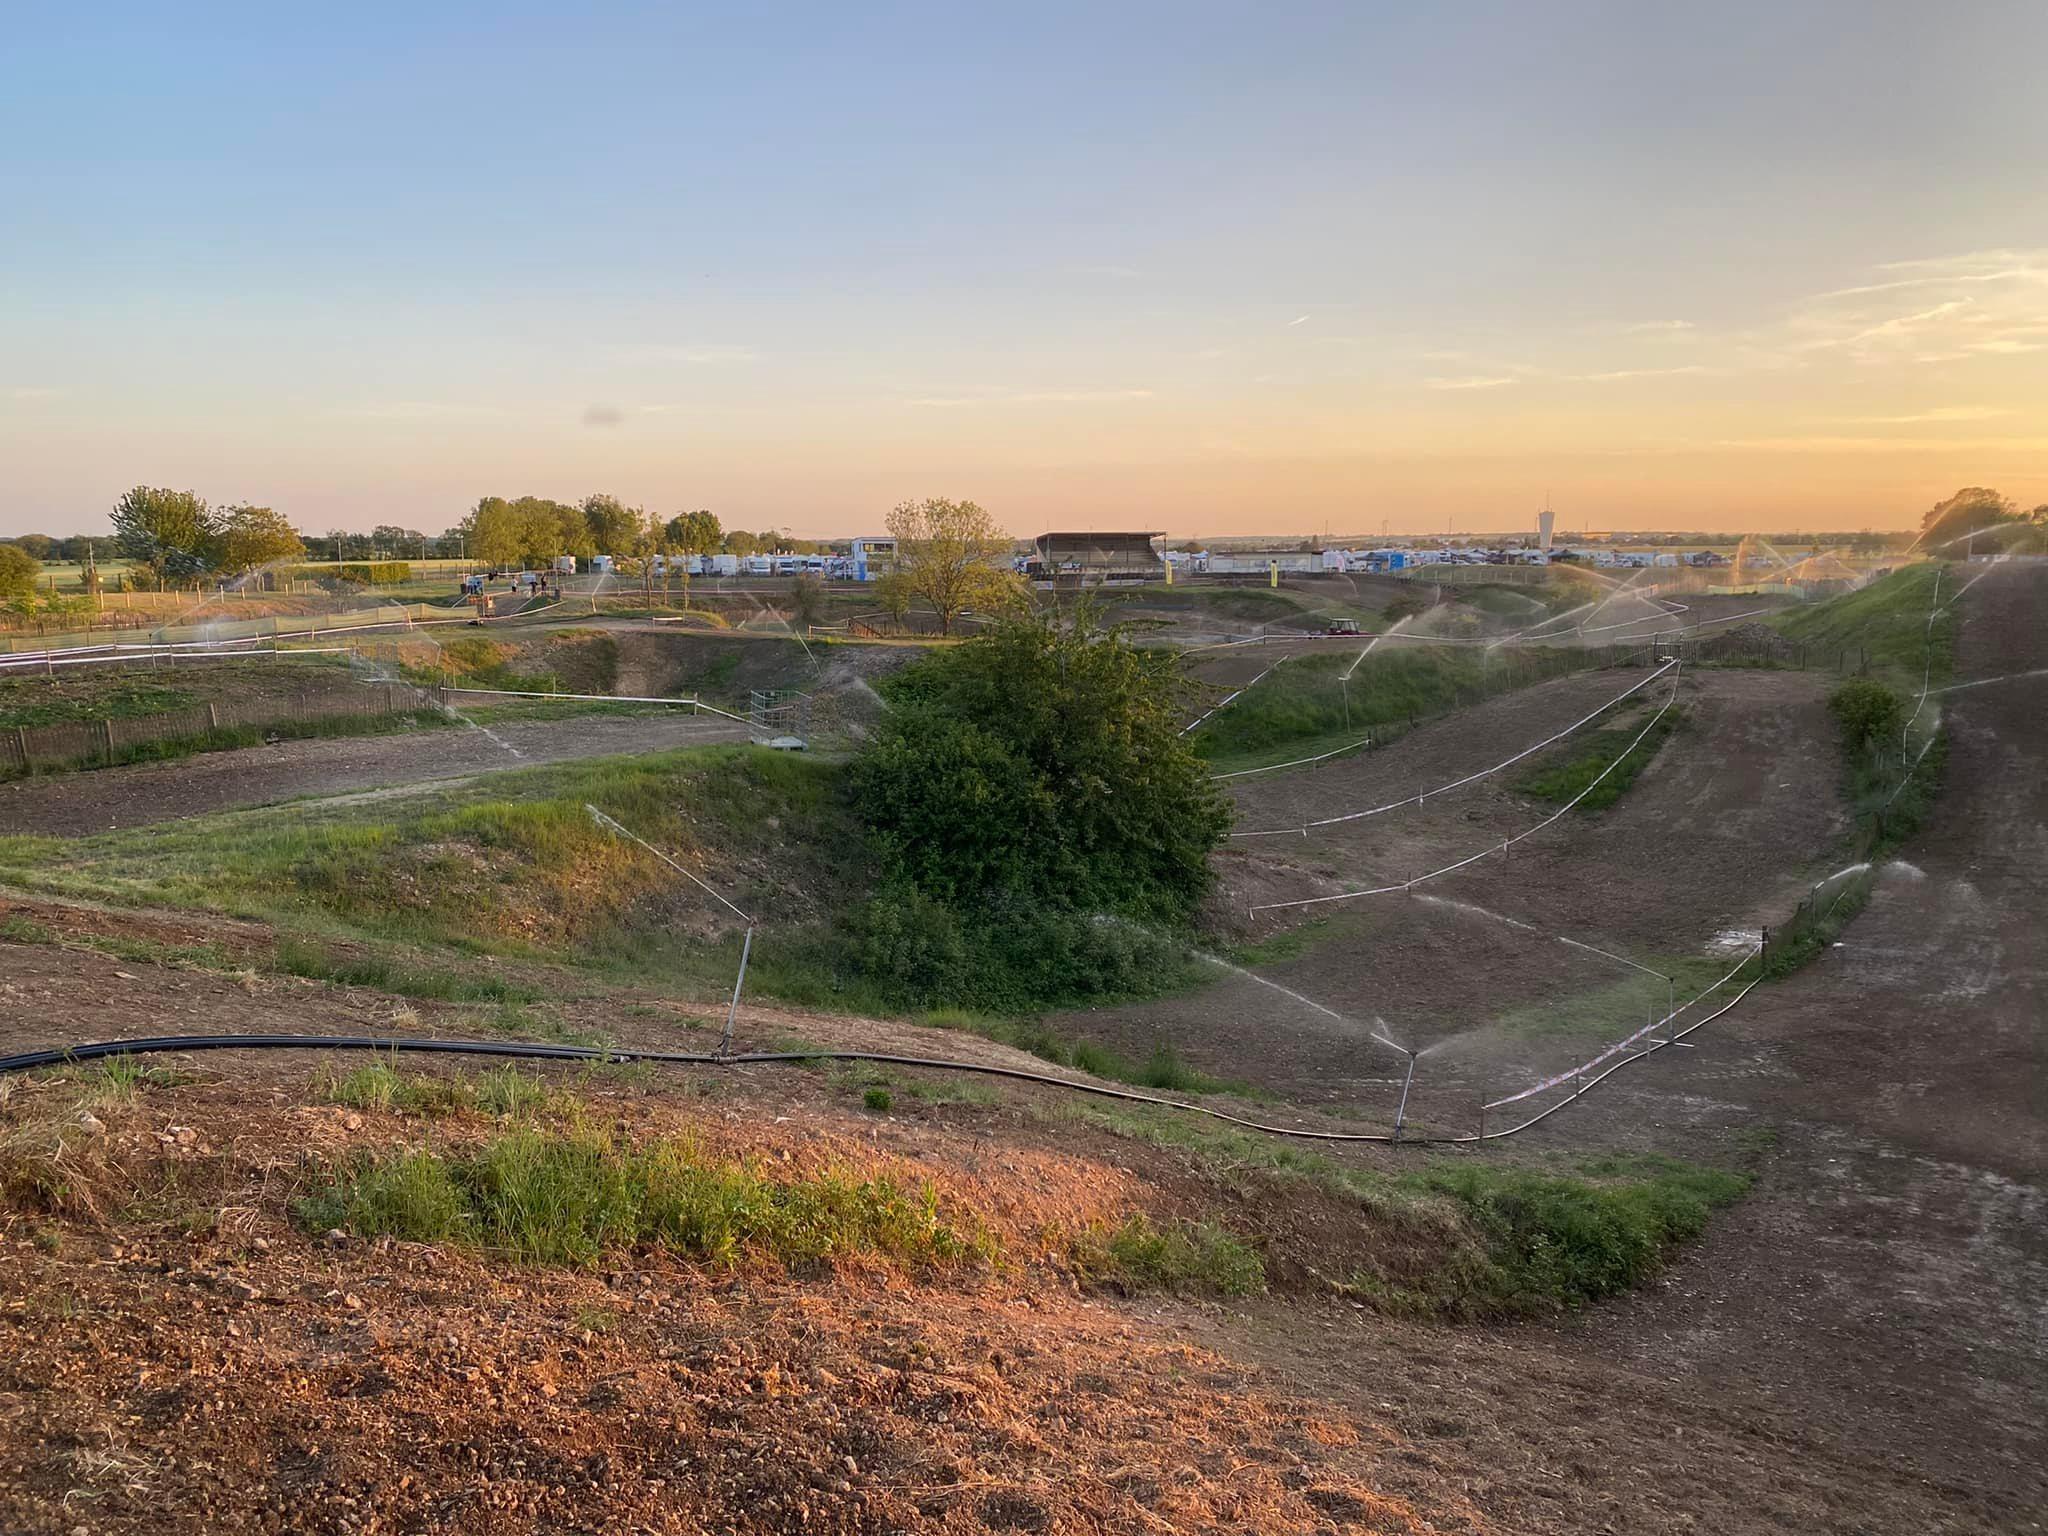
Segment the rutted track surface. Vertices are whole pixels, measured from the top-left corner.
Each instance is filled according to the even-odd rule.
[[[196,755],[180,760],[26,779],[0,786],[0,830],[75,836],[300,798],[441,780],[539,764],[747,739],[743,726],[680,711],[672,716],[586,716],[547,721],[494,724],[489,731],[455,728],[364,737],[303,739],[265,747]]]
[[[1571,814],[1499,857],[1415,889],[1279,914],[1287,920],[1327,919],[1329,929],[1300,957],[1259,967],[1261,975],[1327,1005],[1355,1024],[1320,1015],[1247,978],[1225,977],[1198,993],[1072,1016],[1061,1025],[1141,1056],[1167,1038],[1202,1066],[1316,1102],[1347,1104],[1391,1120],[1402,1059],[1366,1038],[1379,1017],[1397,1040],[1417,1047],[1456,1040],[1424,1060],[1409,1111],[1437,1129],[1472,1131],[1481,1092],[1514,1088],[1583,1057],[1584,1034],[1539,1038],[1497,1030],[1493,1022],[1519,1008],[1606,988],[1628,972],[1556,942],[1559,934],[1648,956],[1705,955],[1719,933],[1784,913],[1814,876],[1813,859],[1842,832],[1825,678],[1795,673],[1714,670],[1687,678],[1680,696],[1690,715],[1621,801],[1598,815]],[[1527,829],[1556,808],[1515,791],[1522,765],[1428,802],[1309,835],[1237,841],[1224,859],[1225,900],[1241,925],[1247,905],[1393,882],[1449,863]],[[1383,802],[1455,779],[1549,735],[1620,692],[1638,673],[1618,669],[1557,680],[1488,702],[1417,730],[1387,748],[1233,786],[1245,826],[1277,826]],[[1629,701],[1624,720],[1643,720],[1667,692],[1661,681]],[[1278,928],[1265,919],[1249,927],[1255,938]]]
[[[1688,1053],[1670,1052],[1555,1122],[1554,1140],[1607,1136],[1681,1152],[1712,1126],[1772,1126],[1784,1141],[1763,1189],[1717,1224],[1664,1290],[1588,1316],[1580,1342],[1605,1356],[1690,1380],[1701,1393],[1754,1394],[1842,1444],[1890,1443],[1898,1460],[1964,1506],[1991,1496],[2006,1530],[2037,1529],[2048,1495],[2040,1432],[2048,1419],[2048,1041],[2048,731],[2041,683],[1958,693],[1948,703],[1952,745],[1946,787],[1933,815],[1836,948],[1788,982],[1761,990]],[[1983,581],[1965,600],[1957,676],[1992,676],[2048,663],[2048,566],[2009,566]]]

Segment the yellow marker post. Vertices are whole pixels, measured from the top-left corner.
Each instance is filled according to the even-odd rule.
[[[1269,560],[1269,587],[1277,589],[1278,583],[1278,568],[1276,560]]]

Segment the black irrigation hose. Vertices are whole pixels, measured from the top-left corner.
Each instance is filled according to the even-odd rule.
[[[974,1073],[1061,1088],[1097,1096],[1202,1114],[1267,1134],[1322,1141],[1447,1145],[1474,1137],[1398,1137],[1385,1133],[1343,1133],[1271,1125],[1198,1104],[1021,1069],[943,1059],[870,1052],[821,1050],[717,1054],[571,1046],[529,1042],[340,1035],[251,1034],[174,1036],[102,1041],[0,1056],[0,1075],[117,1056],[227,1049],[314,1049],[396,1051],[547,1060],[709,1066],[797,1064],[815,1061],[848,1061]]]

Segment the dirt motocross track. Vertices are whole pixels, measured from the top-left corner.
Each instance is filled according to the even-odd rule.
[[[247,1215],[190,1238],[73,1224],[52,1253],[23,1226],[0,1230],[0,1529],[41,1531],[739,1531],[1587,1533],[2009,1533],[2048,1529],[2042,1426],[2048,1419],[2048,1062],[2042,1038],[2048,959],[2048,737],[2038,677],[1943,699],[1953,743],[1943,798],[1837,948],[1674,1049],[1652,1056],[1513,1143],[1506,1158],[1649,1152],[1759,1168],[1759,1184],[1645,1290],[1551,1324],[1473,1329],[1408,1323],[1300,1292],[1247,1303],[1093,1300],[1009,1280],[956,1288],[858,1271],[802,1284],[637,1255],[615,1272],[522,1271],[416,1245],[318,1244],[285,1223],[269,1163],[411,1127],[304,1103],[304,1059],[212,1057],[199,1083],[148,1092],[112,1130],[182,1159],[184,1125],[262,1187]],[[1528,922],[1546,913],[1689,949],[1784,899],[1839,830],[1821,677],[1702,673],[1685,727],[1616,807],[1516,849],[1517,884],[1440,890]],[[695,1098],[665,1082],[619,1093],[793,1155],[865,1140],[1034,1205],[1183,1177],[1171,1153],[964,1109],[870,1122],[801,1077]],[[251,983],[0,941],[0,1041],[182,1027],[363,1028],[391,1001],[311,984]],[[1376,967],[1417,989],[1455,984],[1461,969],[1540,992],[1517,967],[1578,964],[1498,920],[1401,896],[1398,909],[1261,972],[1302,988],[1364,986]],[[1566,722],[1629,680],[1605,672],[1494,701],[1325,775],[1240,792],[1274,816],[1342,805],[1421,766],[1470,772]],[[1375,860],[1463,845],[1531,807],[1494,788],[1425,808],[1321,870],[1298,844],[1226,860],[1234,889],[1269,901]],[[2047,666],[2048,567],[2013,563],[1968,593],[1956,667],[1962,680]],[[1228,997],[1229,1039],[1260,1061],[1316,1017],[1250,981],[1163,1004],[1162,1020]],[[1448,1047],[1424,1060],[1455,1083],[1473,1060]]]
[[[0,785],[0,831],[75,836],[294,799],[433,781],[559,761],[748,739],[744,725],[680,711],[671,716],[587,717],[493,725],[490,730],[446,728],[368,737],[303,739],[179,760],[31,778]]]

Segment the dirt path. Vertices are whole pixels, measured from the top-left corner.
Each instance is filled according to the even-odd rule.
[[[299,798],[448,779],[546,763],[746,739],[744,727],[680,712],[674,716],[582,717],[469,729],[439,729],[373,737],[310,739],[158,763],[33,778],[0,785],[0,832],[76,836]]]

